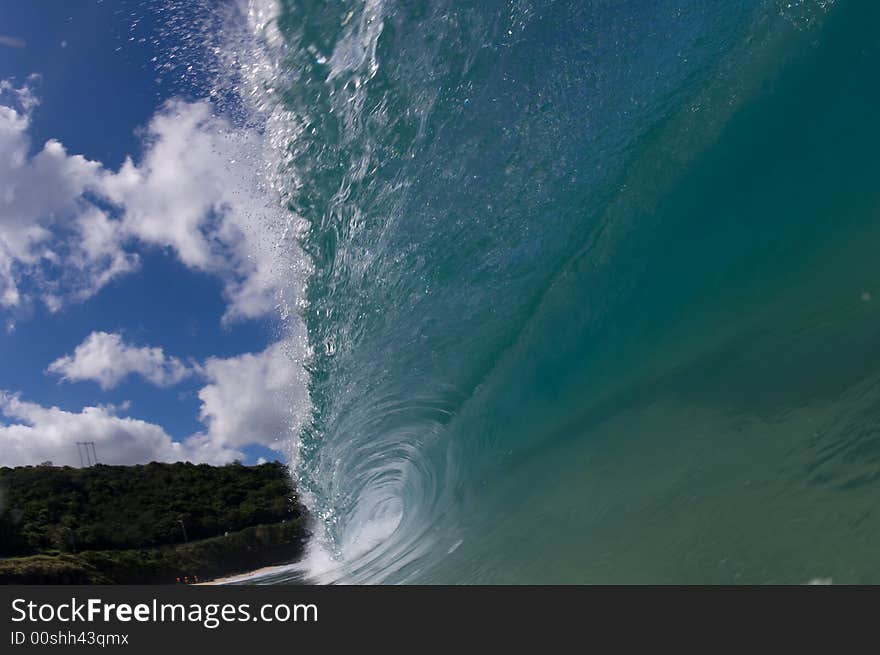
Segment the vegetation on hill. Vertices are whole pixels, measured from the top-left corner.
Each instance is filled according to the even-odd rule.
[[[96,466],[88,468],[38,466],[0,469],[0,556],[30,555],[52,550],[70,552],[153,547],[212,537],[251,526],[298,518],[301,513],[285,469],[279,462],[253,466],[232,465],[217,467],[184,463],[168,464],[152,463],[144,466]]]
[[[207,577],[294,559],[301,553],[305,535],[305,516],[285,467],[277,462],[249,467],[237,463],[220,467],[185,463],[167,464],[153,463],[142,466],[95,466],[84,469],[48,466],[0,468],[0,559],[0,580],[43,582],[171,582],[182,571]]]
[[[0,559],[0,584],[172,584],[186,578],[190,581],[205,580],[230,574],[247,572],[269,565],[288,562],[301,555],[304,535],[302,518],[281,523],[255,526],[223,536],[161,548],[106,551],[86,551],[76,554],[62,553]]]

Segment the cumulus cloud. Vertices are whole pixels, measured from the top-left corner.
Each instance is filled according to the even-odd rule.
[[[41,81],[41,76],[37,74],[33,74],[28,77],[23,85],[17,86],[11,79],[0,79],[0,100],[2,104],[17,107],[22,111],[29,114],[33,108],[39,105],[39,99],[34,90],[36,86]]]
[[[104,195],[123,210],[122,222],[127,233],[144,242],[171,249],[183,263],[192,268],[216,274],[224,278],[228,303],[227,320],[261,316],[275,309],[278,291],[289,281],[303,278],[281,267],[281,250],[293,245],[285,242],[285,227],[280,220],[276,197],[266,189],[261,136],[254,130],[235,128],[226,120],[213,114],[208,101],[186,102],[172,99],[154,117],[147,130],[147,153],[138,165],[128,158],[118,173],[105,176],[102,188]]]
[[[298,432],[309,413],[306,373],[303,364],[306,354],[303,340],[289,339],[272,345],[262,352],[224,359],[210,358],[204,364],[202,371],[208,383],[197,393],[201,402],[200,418],[207,428],[203,436],[207,442],[237,448],[253,444],[262,445],[283,453],[292,435]]]
[[[13,421],[5,425],[0,422],[0,464],[7,466],[30,465],[47,460],[59,465],[79,466],[80,462],[76,445],[77,440],[94,442],[99,461],[108,464],[133,464],[154,461],[188,461],[218,464],[242,457],[242,453],[202,439],[189,439],[177,443],[160,426],[140,420],[116,415],[117,408],[111,406],[85,407],[79,412],[72,412],[53,407],[45,407],[21,400],[18,396],[0,392],[0,414]]]
[[[214,114],[211,103],[173,100],[162,106],[143,130],[143,151],[138,158],[128,157],[117,171],[68,151],[54,139],[35,149],[30,140],[31,113],[38,104],[33,77],[23,86],[0,80],[0,310],[18,308],[39,299],[51,312],[91,296],[112,281],[139,268],[139,249],[162,248],[190,268],[220,277],[227,303],[223,321],[260,317],[274,310],[282,294],[291,308],[302,297],[309,260],[295,252],[298,229],[278,207],[278,194],[265,186],[272,176],[264,151],[263,135]],[[120,415],[121,408],[85,407],[79,413],[41,406],[7,394],[0,399],[0,411],[14,422],[0,426],[0,464],[48,459],[76,463],[75,455],[65,460],[53,450],[80,440],[100,442],[117,461],[135,462],[151,458],[217,462],[240,456],[240,449],[253,443],[281,449],[308,414],[304,335],[271,345],[264,351],[226,359],[210,358],[201,365],[185,364],[156,347],[128,344],[118,333],[94,332],[72,352],[50,364],[48,371],[70,381],[92,380],[108,390],[130,375],[138,375],[158,386],[170,386],[193,374],[202,377],[200,417],[206,428],[177,443],[156,425]],[[10,316],[5,327],[10,333],[16,324]]]
[[[63,298],[83,299],[92,295],[115,276],[136,269],[137,256],[126,252],[122,246],[118,228],[102,209],[84,198],[84,193],[98,187],[102,170],[100,164],[77,155],[69,155],[61,143],[50,139],[34,156],[29,156],[31,142],[28,133],[31,111],[38,103],[29,85],[16,87],[8,81],[0,81],[0,147],[0,306],[15,307],[21,304],[29,292],[39,295],[51,310],[58,309]],[[22,291],[22,282],[30,282],[31,289]]]
[[[37,102],[30,83],[17,87],[7,80],[0,84],[0,306],[14,307],[37,295],[51,311],[94,294],[113,279],[138,268],[137,248],[151,246],[166,249],[190,268],[218,275],[224,282],[227,321],[263,316],[275,308],[279,293],[288,291],[288,297],[300,298],[307,271],[305,257],[286,257],[295,246],[289,223],[280,215],[277,196],[264,186],[268,178],[261,136],[256,130],[233,126],[224,118],[214,115],[210,102],[172,100],[161,107],[144,131],[144,153],[138,162],[129,156],[117,172],[108,169],[99,162],[69,154],[61,143],[50,139],[36,155],[30,156],[30,112]]]
[[[206,429],[175,442],[160,426],[119,414],[128,412],[130,404],[89,406],[76,413],[25,401],[18,396],[0,391],[0,414],[10,419],[5,426],[0,420],[0,466],[16,466],[50,460],[58,464],[79,465],[76,441],[95,441],[100,461],[107,463],[131,464],[153,461],[187,461],[217,464],[244,458],[242,449],[252,445],[259,445],[290,455],[293,438],[311,414],[304,363],[309,352],[304,332],[300,331],[288,338],[270,345],[264,351],[227,358],[210,358],[201,365],[187,366],[156,348],[130,346],[116,333],[94,332],[69,356],[63,357],[52,364],[50,370],[72,380],[95,380],[105,389],[116,385],[126,374],[138,374],[157,384],[172,384],[188,375],[201,375],[205,383],[199,391],[200,418]]]
[[[60,375],[66,381],[96,381],[104,391],[115,387],[126,377],[133,374],[139,375],[158,386],[168,386],[178,383],[192,373],[191,369],[177,358],[165,355],[163,349],[158,347],[138,347],[125,343],[120,334],[103,332],[93,332],[75,349],[73,354],[62,357],[51,363],[48,368],[48,372]]]

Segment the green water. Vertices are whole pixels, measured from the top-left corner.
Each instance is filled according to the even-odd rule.
[[[374,58],[289,99],[333,140],[303,151],[297,162],[310,176],[296,209],[313,223],[305,244],[317,265],[307,322],[317,354],[311,390],[319,411],[303,438],[301,475],[324,522],[315,546],[336,563],[330,579],[373,582],[730,583],[878,582],[880,439],[880,131],[877,125],[880,5],[844,0],[836,3],[658,3],[647,6],[533,4],[513,18],[493,4],[417,12],[385,3]],[[309,32],[291,27],[287,37],[304,48]],[[349,31],[326,38],[338,52]]]

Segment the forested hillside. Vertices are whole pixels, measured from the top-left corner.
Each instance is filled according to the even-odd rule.
[[[219,536],[253,526],[302,518],[303,513],[285,467],[277,462],[250,467],[237,464],[218,467],[185,463],[168,464],[153,463],[143,466],[96,466],[85,468],[43,466],[11,468],[0,468],[0,556],[20,556],[51,552],[75,553],[90,550],[112,550],[150,548]]]

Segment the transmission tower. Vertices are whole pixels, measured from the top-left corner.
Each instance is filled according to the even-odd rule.
[[[76,442],[82,467],[92,466],[98,463],[95,445],[95,443],[90,441],[91,442]]]

